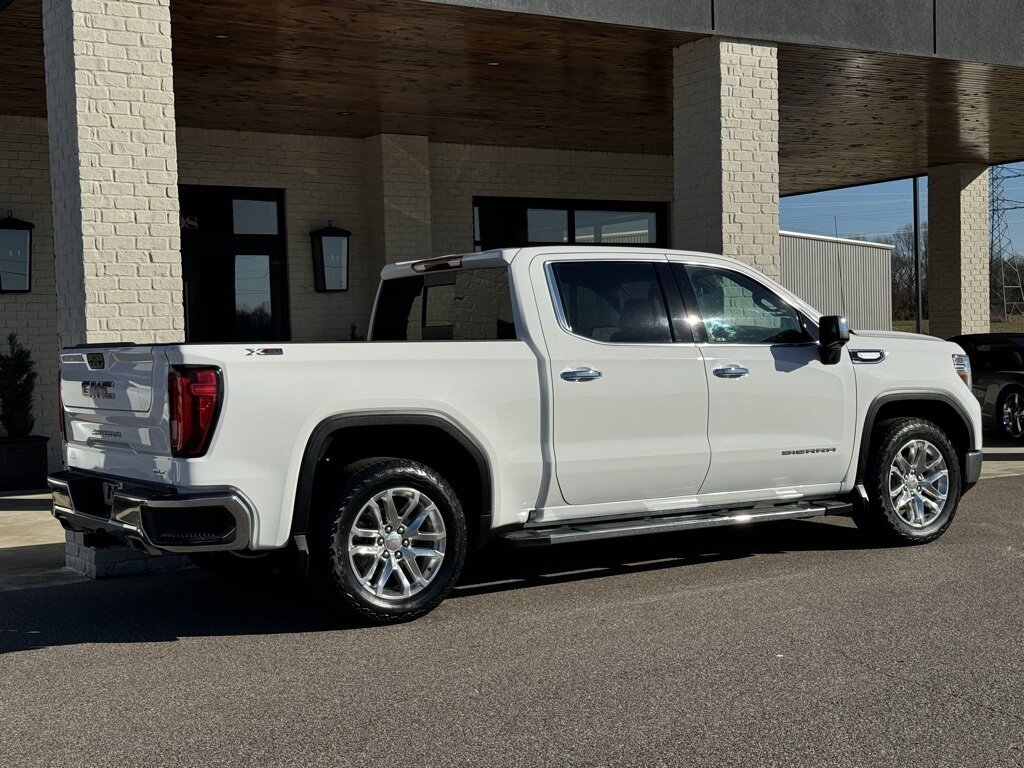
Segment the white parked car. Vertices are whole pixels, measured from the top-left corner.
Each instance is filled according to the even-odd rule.
[[[434,608],[456,583],[467,553],[496,537],[517,545],[555,544],[771,520],[846,513],[883,542],[916,543],[936,539],[951,523],[961,496],[980,477],[981,419],[962,348],[936,338],[889,332],[849,332],[842,317],[825,317],[761,273],[727,257],[651,249],[576,246],[491,251],[391,265],[384,269],[367,343],[126,345],[73,347],[60,353],[67,470],[50,476],[55,514],[68,528],[117,537],[150,552],[187,552],[202,566],[235,570],[265,568],[287,555],[330,588],[341,604],[381,621],[413,618]]]

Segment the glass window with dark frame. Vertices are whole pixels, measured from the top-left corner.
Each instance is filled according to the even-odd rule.
[[[667,247],[667,203],[644,202],[531,198],[479,197],[473,200],[474,250],[537,245],[606,245]]]
[[[709,343],[742,344],[800,343],[812,340],[805,329],[798,312],[766,287],[754,280],[734,271],[688,264],[685,269],[700,310]]]
[[[382,283],[372,330],[372,338],[376,341],[500,341],[517,339],[507,266],[446,270],[388,280]]]
[[[664,295],[654,265],[648,262],[568,261],[551,265],[563,314],[571,332],[596,341],[616,343],[669,343],[673,341]]]

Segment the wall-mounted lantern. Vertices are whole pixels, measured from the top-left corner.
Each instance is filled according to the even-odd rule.
[[[30,291],[31,266],[31,236],[34,225],[28,222],[12,218],[12,212],[8,210],[6,218],[0,220],[0,292],[26,292]]]
[[[333,222],[329,221],[328,226],[311,232],[315,288],[317,292],[348,291],[349,241],[351,232],[333,226]]]

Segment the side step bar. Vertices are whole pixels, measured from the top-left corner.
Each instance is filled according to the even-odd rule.
[[[825,501],[821,502],[712,512],[663,515],[652,517],[558,525],[549,527],[526,528],[503,534],[500,538],[512,545],[523,546],[535,546],[577,542],[706,528],[775,520],[811,518],[826,515],[850,515],[853,511],[853,504],[843,501]]]

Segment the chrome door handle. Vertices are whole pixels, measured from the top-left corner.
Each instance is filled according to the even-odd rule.
[[[713,374],[720,378],[725,378],[732,379],[745,377],[749,374],[749,370],[747,368],[736,365],[730,365],[714,369]]]
[[[563,380],[574,382],[590,381],[598,379],[602,376],[601,372],[592,368],[586,367],[584,368],[572,369],[563,371],[560,375]]]

